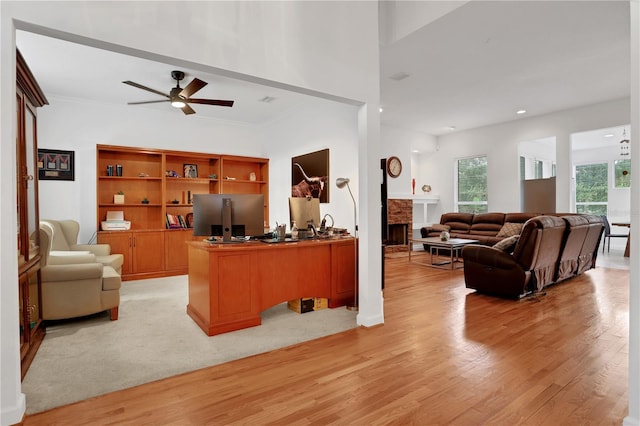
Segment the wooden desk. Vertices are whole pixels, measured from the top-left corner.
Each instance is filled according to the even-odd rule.
[[[287,243],[269,244],[258,241],[234,244],[211,244],[204,242],[189,242],[189,302],[186,312],[206,334],[210,336],[262,324],[260,312],[279,303],[298,298],[317,297],[329,299],[329,307],[333,308],[344,305],[354,298],[355,261],[354,246],[355,239],[351,237],[339,237],[334,239],[310,240]]]
[[[628,234],[624,255],[624,257],[629,257],[630,253],[630,237],[631,235],[629,230],[629,236]],[[630,228],[631,223],[611,223],[611,226],[617,226]]]

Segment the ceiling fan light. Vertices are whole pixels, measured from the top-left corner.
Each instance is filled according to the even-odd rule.
[[[179,99],[175,99],[171,101],[171,105],[176,108],[182,108],[186,106],[186,103]]]

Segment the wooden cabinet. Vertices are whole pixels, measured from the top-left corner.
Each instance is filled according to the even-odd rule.
[[[139,231],[110,231],[100,232],[99,237],[99,242],[110,244],[112,253],[119,253],[123,254],[124,258],[122,269],[122,276],[134,276],[137,278],[151,277],[164,275],[164,242],[162,230],[143,230]]]
[[[21,372],[24,376],[45,334],[41,311],[40,276],[38,193],[37,156],[37,119],[36,108],[48,104],[46,99],[20,53],[17,51],[17,81],[16,88],[17,128],[16,149],[17,177],[17,259],[18,265],[20,349],[21,353]]]
[[[192,231],[184,228],[168,229],[167,216],[181,216],[184,220],[193,210],[193,196],[197,194],[244,193],[254,193],[263,194],[265,199],[265,227],[268,227],[268,159],[204,153],[99,145],[97,149],[97,220],[98,230],[110,211],[123,211],[124,219],[132,223],[129,231],[98,231],[98,242],[111,244],[112,252],[124,254],[123,279],[134,279],[187,273],[188,263],[186,242],[194,239]],[[120,191],[125,199],[115,202],[115,197]]]
[[[174,230],[168,230],[164,232],[165,246],[165,269],[168,271],[178,271],[181,273],[188,269],[188,247],[187,242],[194,240],[194,241],[202,239],[202,237],[195,237],[190,229],[176,229]]]
[[[227,194],[263,194],[265,202],[264,212],[265,226],[267,228],[269,223],[268,206],[269,195],[268,188],[269,170],[268,168],[269,164],[268,159],[240,157],[236,156],[221,156],[221,178],[220,193]]]

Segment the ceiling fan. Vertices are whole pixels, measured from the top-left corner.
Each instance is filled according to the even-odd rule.
[[[184,79],[185,73],[182,71],[171,71],[172,78],[176,80],[176,87],[172,88],[169,95],[156,90],[131,81],[123,81],[123,83],[144,90],[157,94],[166,98],[161,100],[136,102],[128,102],[129,105],[147,104],[151,103],[170,102],[173,107],[181,109],[186,114],[194,114],[195,110],[192,109],[189,104],[201,104],[222,106],[229,107],[233,107],[234,100],[224,100],[204,99],[192,98],[190,97],[209,83],[195,78],[184,88],[180,88],[180,81]]]

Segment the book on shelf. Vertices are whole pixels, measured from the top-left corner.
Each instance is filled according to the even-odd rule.
[[[181,215],[175,215],[168,213],[166,215],[166,229],[187,228],[186,223],[183,216]]]

